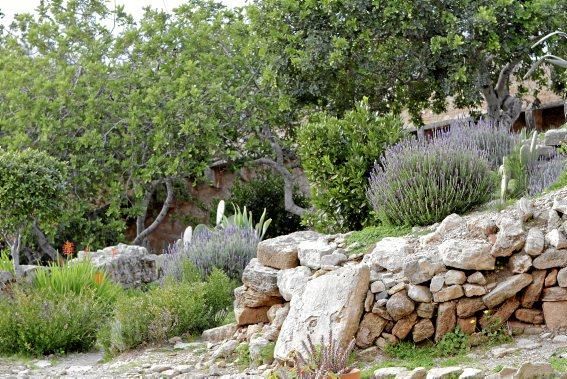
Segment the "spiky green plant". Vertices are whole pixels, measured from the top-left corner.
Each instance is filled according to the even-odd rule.
[[[344,350],[339,343],[332,337],[332,330],[330,330],[327,343],[321,336],[320,345],[315,346],[309,334],[307,340],[302,342],[302,346],[306,354],[296,352],[294,356],[294,365],[298,379],[323,379],[332,378],[350,372],[353,368],[348,365],[348,359],[355,346],[354,338]]]

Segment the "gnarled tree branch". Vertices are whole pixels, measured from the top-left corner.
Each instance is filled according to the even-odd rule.
[[[144,239],[157,229],[158,226],[162,223],[166,216],[173,203],[174,197],[174,190],[172,181],[171,177],[164,180],[166,188],[167,193],[166,198],[158,215],[154,221],[146,228],[138,234],[132,243],[135,245],[139,245],[143,243]]]

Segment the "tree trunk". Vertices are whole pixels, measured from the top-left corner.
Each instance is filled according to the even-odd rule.
[[[522,103],[520,99],[509,94],[509,84],[510,78],[518,62],[516,61],[509,63],[501,69],[497,83],[495,85],[490,77],[490,65],[493,59],[487,58],[479,77],[480,88],[483,96],[487,104],[487,114],[490,119],[496,121],[498,125],[510,129],[518,118],[522,110]]]
[[[57,261],[58,252],[52,247],[44,233],[41,230],[37,224],[37,220],[32,226],[32,230],[37,242],[39,247],[43,253],[47,254],[53,261]]]
[[[165,184],[167,193],[166,198],[158,215],[154,221],[146,228],[143,228],[145,220],[147,213],[147,209],[149,205],[149,198],[151,198],[151,194],[146,193],[146,195],[143,201],[148,203],[144,203],[145,207],[142,214],[144,218],[142,220],[139,215],[137,222],[137,235],[132,243],[135,245],[143,245],[146,238],[157,229],[158,226],[162,223],[166,216],[173,203],[174,197],[174,192],[172,180],[169,178],[165,179]],[[153,194],[153,188],[152,191]]]
[[[270,166],[278,172],[282,177],[284,181],[284,202],[285,210],[300,217],[308,210],[297,205],[293,200],[294,182],[293,176],[284,164],[283,151],[277,139],[268,128],[264,128],[262,135],[263,138],[269,142],[275,154],[276,158],[275,160],[270,158],[261,158],[257,159],[252,163],[266,165]]]
[[[18,231],[16,236],[14,239],[14,241],[11,246],[11,252],[12,260],[14,267],[14,269],[16,276],[20,276],[20,253],[21,235],[21,231]]]

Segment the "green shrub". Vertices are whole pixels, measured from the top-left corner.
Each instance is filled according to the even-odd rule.
[[[49,226],[58,220],[64,201],[66,178],[66,165],[44,152],[28,149],[23,151],[6,151],[0,150],[0,229],[3,233],[3,237],[7,238],[11,246],[20,246],[17,242],[33,222],[38,222],[42,227]],[[17,266],[19,262],[19,253],[15,251],[14,265]]]
[[[266,172],[246,182],[237,181],[231,189],[231,195],[227,201],[242,207],[245,206],[255,215],[260,215],[266,208],[268,217],[273,219],[264,238],[272,238],[277,236],[284,235],[303,229],[301,222],[301,218],[286,211],[284,203],[284,184],[283,180],[280,176],[270,172]],[[293,195],[295,203],[303,207],[308,207],[308,200],[301,194],[297,192]]]
[[[482,204],[491,198],[497,181],[496,174],[490,170],[485,153],[472,146],[442,137],[438,137],[430,141],[409,139],[387,149],[379,165],[377,164],[371,175],[368,196],[375,211],[384,223],[396,225],[426,225],[435,223],[452,213],[462,214],[476,206]]]
[[[122,289],[119,285],[109,280],[104,272],[97,269],[89,261],[82,261],[78,262],[68,263],[62,266],[52,265],[47,269],[37,271],[33,281],[33,286],[35,290],[61,295],[65,295],[69,293],[80,295],[86,292],[94,294],[103,304],[112,304],[115,300]]]
[[[78,351],[87,351],[92,348],[95,343],[98,330],[105,321],[108,314],[108,308],[98,298],[93,291],[85,290],[80,293],[68,292],[64,294],[54,293],[47,291],[16,288],[12,298],[0,298],[0,354],[21,354],[42,355],[54,353],[64,353]]]
[[[0,271],[7,271],[12,272],[14,271],[14,267],[10,258],[9,251],[8,249],[4,250],[0,250]]]
[[[365,189],[369,173],[375,161],[379,159],[386,147],[396,142],[403,136],[401,119],[389,115],[380,117],[370,111],[365,98],[353,111],[347,112],[342,120],[324,113],[315,114],[309,122],[300,128],[298,140],[299,144],[298,150],[303,168],[312,188],[311,201],[316,211],[306,216],[306,223],[324,232],[341,232],[360,229],[367,224],[371,218],[371,209],[365,194]]]
[[[197,333],[220,324],[226,316],[227,310],[232,304],[232,292],[234,285],[222,271],[214,269],[206,282],[184,281],[179,282],[171,280],[166,281],[161,287],[154,288],[144,293],[120,297],[116,303],[113,315],[109,323],[100,331],[99,340],[108,355],[112,355],[146,343],[155,343],[164,341],[174,336]]]

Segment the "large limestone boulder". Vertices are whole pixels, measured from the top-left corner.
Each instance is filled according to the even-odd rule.
[[[301,242],[306,241],[314,241],[321,237],[321,235],[315,232],[309,231],[301,231],[287,235],[261,241],[258,245],[257,250],[257,258],[262,265],[278,269],[287,269],[297,267],[299,264],[298,253],[298,247]]]
[[[257,258],[253,258],[248,264],[243,272],[242,281],[245,286],[263,294],[274,296],[281,296],[277,285],[277,278],[278,270],[262,265]]]
[[[386,237],[377,243],[372,252],[364,256],[362,263],[369,266],[382,268],[392,272],[398,272],[402,270],[409,254],[410,256],[415,251],[407,239],[403,237]]]
[[[76,259],[72,261],[80,261],[89,259],[95,267],[105,271],[110,279],[126,288],[132,288],[157,281],[160,276],[160,272],[157,262],[157,255],[149,254],[145,247],[120,244],[116,246],[109,247],[93,252],[80,251]]]
[[[291,301],[292,297],[297,295],[301,295],[311,275],[311,271],[308,267],[300,266],[295,268],[282,270],[277,273],[277,285],[281,294],[286,301]]]
[[[357,265],[344,267],[312,280],[307,283],[303,292],[300,296],[294,296],[290,304],[290,311],[284,322],[276,344],[274,355],[276,359],[285,360],[289,358],[289,354],[294,351],[299,351],[304,353],[302,345],[309,334],[313,341],[318,341],[322,338],[327,339],[331,329],[334,337],[343,347],[350,343],[358,329],[366,295],[369,287],[370,269],[364,265]]]
[[[451,239],[442,243],[439,247],[439,252],[445,266],[466,270],[495,270],[495,259],[491,254],[491,244],[480,240]]]

